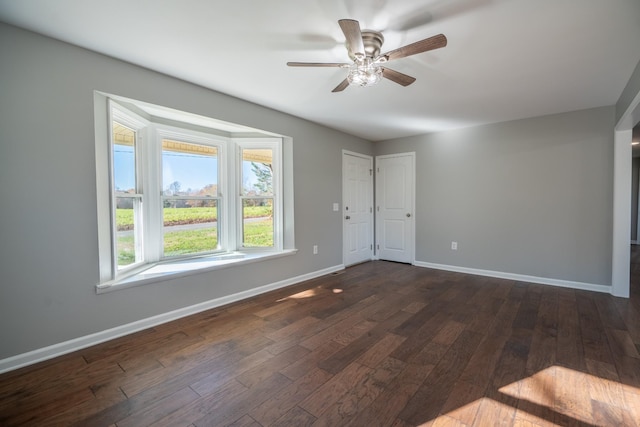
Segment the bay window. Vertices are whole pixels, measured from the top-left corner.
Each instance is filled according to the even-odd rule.
[[[266,135],[255,136],[256,132],[229,132],[229,125],[223,130],[216,127],[217,121],[196,120],[185,112],[183,122],[181,112],[162,113],[156,105],[153,109],[142,103],[117,102],[107,99],[107,156],[103,155],[105,147],[96,140],[100,261],[100,287],[111,286],[156,266],[174,262],[183,265],[195,257],[200,260],[237,259],[244,254],[271,254],[283,251],[282,162],[282,138]],[[96,118],[97,134],[101,123]]]

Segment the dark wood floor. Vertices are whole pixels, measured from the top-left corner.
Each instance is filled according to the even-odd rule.
[[[561,425],[640,426],[640,281],[640,254],[634,250],[632,266],[632,299],[618,299],[609,295],[439,271],[388,262],[369,262],[326,277],[170,323],[0,376],[0,425],[173,426],[388,426],[441,425],[478,426],[512,425],[531,426]]]

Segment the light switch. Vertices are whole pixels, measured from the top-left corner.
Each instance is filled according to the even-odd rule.
[[[335,212],[339,211],[339,204],[337,203],[333,203],[333,211],[337,211]]]

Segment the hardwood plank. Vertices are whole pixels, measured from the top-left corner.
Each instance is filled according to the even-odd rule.
[[[238,344],[233,340],[213,346],[209,349],[200,349],[195,354],[187,350],[180,351],[175,358],[170,358],[170,364],[163,363],[164,368],[158,372],[154,371],[123,380],[121,387],[128,397],[134,396],[150,389],[162,388],[163,384],[174,384],[178,389],[195,381],[210,375],[212,371],[218,372],[221,367],[247,357],[255,357],[255,353],[262,346],[273,342],[263,337],[255,342]],[[264,351],[258,354],[267,358],[273,356]]]
[[[409,423],[417,424],[434,419],[439,414],[454,386],[482,339],[482,335],[469,331],[463,331],[444,356],[429,374],[421,386],[411,398],[398,416]]]
[[[216,390],[220,384],[225,383],[233,378],[236,378],[240,375],[275,357],[265,350],[260,350],[234,363],[231,363],[230,366],[217,367],[217,369],[210,369],[209,372],[214,371],[214,372],[199,378],[196,381],[190,382],[190,386],[199,394],[203,396]]]
[[[410,314],[398,310],[394,315],[379,323],[374,325],[374,327],[364,333],[327,358],[318,362],[319,367],[333,374],[337,373],[366,352],[373,346],[379,343],[388,331],[404,321]],[[354,334],[360,332],[354,326]],[[335,339],[339,344],[345,344],[338,339]],[[389,349],[387,354],[393,350]]]
[[[434,270],[395,263],[376,261],[347,268],[339,274],[328,275],[184,318],[29,367],[0,375],[0,425],[106,425],[204,425],[269,426],[274,425],[429,426],[452,425],[522,425],[542,427],[554,425],[637,425],[640,415],[640,273],[636,273],[629,301],[604,294]]]
[[[301,342],[300,345],[311,350],[313,350],[331,340],[341,333],[348,330],[364,320],[357,312],[337,323],[336,323],[313,336]]]
[[[453,387],[449,395],[442,408],[441,413],[445,414],[449,417],[458,421],[464,425],[472,425],[475,419],[478,409],[478,401],[484,396],[485,388],[459,380]]]
[[[591,400],[592,423],[599,426],[601,425],[606,426],[632,426],[637,423],[626,415],[626,410],[614,405],[609,405],[597,400]]]
[[[95,397],[90,387],[93,383],[103,381],[111,376],[121,375],[123,371],[118,365],[110,362],[101,362],[92,367],[88,364],[76,372],[68,372],[47,382],[41,383],[40,388],[28,392],[28,398],[20,399],[8,399],[2,402],[0,409],[0,414],[6,411],[11,411],[15,413],[14,422],[20,424],[27,421],[20,421],[27,419],[42,420],[80,404],[93,400]],[[26,395],[18,392],[16,396]]]
[[[558,318],[558,331],[556,353],[556,359],[558,364],[580,370],[586,370],[585,355],[585,351],[582,338],[578,310],[575,301],[575,293],[571,290],[563,290],[564,292],[558,291],[560,296],[558,312],[563,314]],[[567,296],[573,297],[570,300]]]
[[[60,378],[68,372],[73,372],[83,369],[88,365],[86,361],[78,352],[35,364],[2,374],[0,374],[0,408],[3,403],[9,403],[12,398],[22,399],[26,397],[34,391],[40,390],[41,385]]]
[[[159,339],[165,338],[153,328],[149,328],[132,334],[105,342],[80,351],[82,355],[88,363],[92,363],[98,360],[133,350],[139,347],[142,348],[147,344]]]
[[[156,421],[161,419],[178,409],[200,398],[198,394],[190,388],[186,387],[156,402],[152,405],[145,407],[139,411],[133,413],[127,417],[117,422],[118,427],[135,427],[143,425],[149,425]]]
[[[493,317],[488,325],[488,328],[493,334],[510,336],[513,328],[513,322],[518,313],[524,292],[524,290],[517,286],[513,285],[508,288],[509,292],[496,316]]]
[[[312,337],[331,326],[327,321],[313,318],[309,319],[315,319],[315,321],[305,321],[303,328],[298,324],[294,323],[291,325],[291,330],[283,337],[277,339],[270,345],[267,348],[272,354],[277,355],[291,348],[292,347],[300,345],[303,341]],[[275,329],[274,332],[279,330]]]
[[[203,342],[204,338],[200,336],[191,336],[178,332],[159,340],[153,341],[143,348],[133,350],[114,355],[113,357],[124,371],[139,371],[141,366],[147,366],[150,359],[157,360],[166,357],[174,352],[179,351],[183,348],[198,344]]]
[[[320,416],[339,399],[347,393],[353,385],[372,372],[371,368],[356,363],[352,363],[337,375],[332,378],[298,405],[307,412],[316,417]]]
[[[430,425],[433,427],[467,427],[467,424],[465,424],[455,418],[446,415],[442,415],[434,420]]]
[[[384,336],[358,357],[355,361],[361,364],[372,368],[376,366],[380,363],[403,342],[407,338],[390,333],[385,333]]]
[[[234,399],[226,404],[223,411],[214,411],[208,410],[206,415],[193,423],[198,427],[203,426],[213,426],[224,425],[251,411],[256,406],[267,400],[270,396],[292,382],[280,373],[276,373],[267,379],[259,383],[254,387],[243,392]]]
[[[611,350],[614,358],[618,355],[624,355],[633,358],[640,359],[640,355],[637,348],[629,334],[626,330],[621,330],[606,328],[605,333]]]
[[[568,417],[580,421],[589,422],[592,415],[591,403],[589,393],[588,379],[585,375],[578,371],[563,367],[556,367],[555,372],[556,381],[555,383],[556,397],[555,401],[556,421],[562,421],[563,417]]]
[[[276,422],[284,423],[283,417],[288,418],[286,414],[293,410],[297,405],[330,379],[332,375],[320,369],[316,368],[281,390],[251,410],[250,415],[257,421],[263,425],[270,425]]]
[[[640,309],[635,306],[630,299],[615,298],[614,303],[634,343],[640,352],[640,328]],[[640,275],[638,278],[638,282],[640,285]]]
[[[634,414],[631,408],[640,408],[640,397],[627,396],[625,392],[625,388],[619,381],[615,366],[596,361],[587,360],[587,365],[590,376],[588,379],[589,395],[592,402],[592,412],[596,413],[595,418],[598,424],[607,425],[616,425],[635,426],[640,418],[635,415],[640,414],[640,409]],[[612,423],[612,418],[616,418],[617,423]]]
[[[576,298],[580,320],[580,325],[585,357],[591,359],[601,361],[607,363],[612,363],[613,359],[608,345],[606,333],[595,304],[586,294],[581,292],[576,294]]]
[[[391,353],[391,356],[403,361],[408,362],[423,349],[425,344],[431,341],[435,335],[439,332],[440,325],[447,320],[447,315],[443,312],[435,312],[427,319],[420,323],[420,327],[416,328],[413,332],[407,335],[403,334],[408,330],[402,326],[395,329],[391,332],[403,336],[407,336],[407,339]],[[422,317],[423,311],[413,317]]]
[[[510,385],[512,386],[502,388],[502,392],[518,399],[516,418],[524,422],[542,425],[547,425],[552,424],[556,416],[555,412],[556,398],[556,367],[549,367]]]
[[[242,417],[230,424],[228,424],[228,427],[262,427],[261,425],[248,415],[243,415]]]
[[[288,297],[283,300],[277,300],[276,303],[266,307],[253,313],[256,316],[263,318],[282,311],[287,310],[297,305],[295,299],[288,299],[292,297]]]
[[[407,337],[416,333],[427,321],[431,319],[439,313],[445,305],[445,303],[436,299],[434,299],[420,310],[392,331],[395,334]]]
[[[333,341],[328,341],[323,345],[310,352],[298,361],[293,363],[280,371],[284,375],[293,380],[297,379],[316,368],[319,361],[323,360],[338,351],[344,347],[340,344]]]
[[[488,387],[490,383],[508,337],[503,335],[486,335],[483,339],[474,353],[466,367],[460,376],[460,380],[484,389]]]
[[[352,420],[359,420],[360,416],[375,399],[395,377],[397,377],[406,364],[394,358],[387,358],[375,368],[368,371],[368,374],[352,385],[349,390],[324,411],[314,424],[314,426],[333,426],[344,425],[348,423]]]
[[[50,418],[54,416],[59,412],[69,410],[79,404],[94,400],[94,394],[87,388],[71,389],[72,391],[59,396],[40,396],[33,399],[21,401],[19,406],[10,408],[4,407],[0,414],[4,414],[11,408],[12,415],[0,415],[0,425],[6,426],[19,425],[34,425],[43,424]]]
[[[600,315],[600,319],[605,327],[620,330],[626,330],[627,326],[620,313],[616,305],[615,300],[603,294],[595,294],[590,296],[594,302]]]
[[[465,326],[459,322],[451,320],[444,323],[438,333],[433,338],[431,341],[424,345],[420,352],[409,359],[410,363],[426,365],[436,365],[447,352],[451,346],[464,330]]]
[[[520,304],[519,309],[512,323],[512,329],[522,329],[533,330],[536,324],[538,316],[538,309],[540,302],[540,293],[531,290],[534,288],[529,287],[526,292]]]
[[[527,361],[526,372],[531,375],[543,370],[555,364],[556,360],[556,352],[558,329],[558,294],[547,288],[542,294],[537,316],[537,320],[532,334],[531,347]]]
[[[418,389],[433,369],[435,366],[424,366],[411,364],[407,364],[403,370],[368,407],[366,411],[356,420],[353,420],[346,425],[355,427],[364,426],[385,426],[394,425],[394,421],[398,421],[398,425],[404,424],[404,420],[397,420],[398,415]]]
[[[71,425],[79,420],[86,420],[95,415],[112,407],[123,404],[123,402],[127,402],[127,397],[119,388],[114,386],[99,393],[94,393],[95,399],[89,400],[85,402],[76,402],[76,404],[65,410],[58,410],[56,414],[52,414],[47,420],[47,423],[54,426],[65,425]]]
[[[270,426],[273,427],[305,427],[310,426],[316,421],[316,417],[310,414],[301,408],[297,406],[289,411],[285,414],[279,419]]]
[[[341,345],[346,346],[357,340],[358,338],[367,333],[377,325],[378,323],[366,320],[364,320],[343,331],[333,337],[332,339]]]
[[[417,313],[428,304],[424,303],[426,302],[418,301],[414,301],[410,303],[405,307],[401,310],[408,312],[409,313],[415,314]]]
[[[235,376],[238,381],[247,387],[251,388],[277,372],[285,368],[302,357],[309,353],[309,350],[298,346],[296,346],[276,356],[269,358],[251,368]]]
[[[495,317],[502,308],[506,301],[502,299],[491,297],[487,302],[482,305],[475,305],[470,307],[474,310],[473,315],[466,323],[469,330],[480,333],[485,333],[489,330],[488,325],[492,324]],[[489,295],[488,291],[486,295]]]
[[[359,312],[364,319],[376,322],[382,322],[403,309],[406,304],[406,296],[401,294],[391,293],[387,298],[380,300]]]
[[[512,406],[503,403],[497,400],[491,398],[483,397],[478,403],[478,405],[476,417],[472,426],[477,427],[491,426],[495,425],[508,426],[515,424],[516,409]]]
[[[171,427],[181,425],[193,424],[196,426],[196,421],[200,420],[211,412],[216,412],[225,413],[227,405],[233,405],[235,401],[246,395],[247,388],[242,385],[235,380],[231,380],[208,395],[202,397],[192,402],[169,414],[163,418],[153,423],[153,427]]]

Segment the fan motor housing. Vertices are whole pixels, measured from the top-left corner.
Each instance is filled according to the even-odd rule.
[[[370,58],[376,58],[380,53],[381,47],[384,42],[384,37],[380,32],[371,30],[363,30],[361,33],[365,51],[365,55]]]

